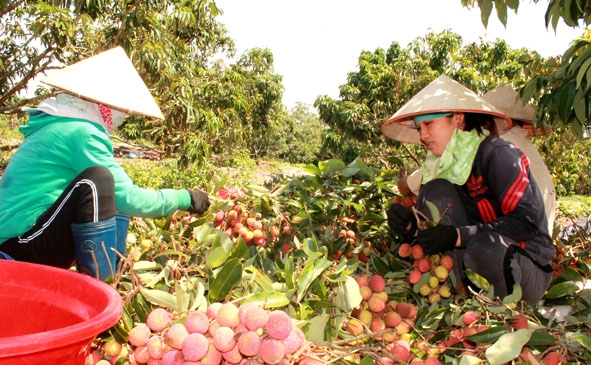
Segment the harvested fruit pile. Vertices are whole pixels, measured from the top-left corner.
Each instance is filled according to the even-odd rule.
[[[88,363],[135,364],[215,363],[344,364],[376,364],[411,363],[415,364],[462,363],[466,364],[549,363],[558,357],[561,362],[591,363],[590,291],[581,290],[574,282],[584,280],[589,274],[586,245],[560,241],[566,256],[553,264],[566,266],[563,272],[555,276],[545,298],[548,303],[567,303],[573,307],[571,314],[561,321],[520,300],[520,287],[505,298],[496,298],[486,289],[462,295],[454,285],[454,267],[448,256],[423,254],[420,247],[402,244],[388,228],[385,212],[398,195],[394,171],[374,172],[358,160],[348,165],[332,160],[321,163],[306,176],[274,185],[270,188],[249,186],[239,189],[217,187],[210,211],[202,216],[192,216],[181,212],[161,219],[132,219],[128,240],[128,254],[111,283],[124,297],[124,315],[112,329],[98,337]],[[284,339],[287,329],[271,322],[272,314],[292,325],[288,337]],[[254,325],[255,310],[263,317],[268,316],[267,323]],[[221,315],[213,309],[222,306],[233,315]],[[252,315],[239,314],[252,305]],[[222,317],[232,318],[234,322],[223,322]]]

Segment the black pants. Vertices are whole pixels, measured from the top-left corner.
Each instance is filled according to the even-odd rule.
[[[114,180],[110,171],[106,167],[96,166],[85,170],[75,178],[51,207],[38,218],[34,227],[20,236],[12,238],[0,245],[0,250],[6,253],[16,260],[42,264],[69,269],[75,259],[73,238],[71,228],[71,223],[79,223],[96,222],[112,218],[116,213]]]

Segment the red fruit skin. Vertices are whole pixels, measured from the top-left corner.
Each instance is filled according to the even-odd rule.
[[[516,330],[523,329],[527,329],[528,327],[528,321],[527,316],[519,313],[514,315],[513,316],[511,320],[512,327]]]
[[[550,352],[542,360],[544,365],[557,365],[561,364],[562,356],[562,354],[558,352]]]
[[[381,292],[385,290],[385,284],[386,284],[385,280],[381,275],[375,274],[369,278],[368,286],[375,292]]]
[[[468,311],[464,313],[461,318],[463,323],[466,325],[470,325],[478,321],[479,319],[479,315],[477,312],[473,311]]]

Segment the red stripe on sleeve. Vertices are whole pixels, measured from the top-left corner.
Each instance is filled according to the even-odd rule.
[[[484,223],[487,223],[493,221],[497,219],[496,214],[489,200],[487,199],[481,199],[477,204],[481,217]]]
[[[529,165],[529,161],[527,157],[523,154],[521,157],[521,168],[519,173],[517,177],[509,189],[507,193],[503,199],[501,207],[504,214],[506,215],[516,207],[526,189],[529,184],[529,178],[527,172],[527,168]]]

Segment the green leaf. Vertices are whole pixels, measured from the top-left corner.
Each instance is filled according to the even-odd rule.
[[[491,343],[499,339],[500,337],[508,332],[506,328],[502,326],[489,327],[491,328],[486,330],[472,335],[467,337],[470,340],[479,344],[486,344]]]
[[[572,340],[578,343],[584,347],[587,351],[591,351],[591,338],[590,338],[587,336],[580,335],[576,335],[572,337]]]
[[[226,249],[222,247],[217,247],[208,254],[206,260],[206,266],[211,269],[217,268],[225,263],[230,257],[230,252],[226,251]]]
[[[358,284],[354,278],[350,276],[347,276],[345,282],[341,283],[337,286],[336,295],[334,301],[336,306],[346,313],[350,313],[353,309],[358,308],[362,300]]]
[[[558,343],[557,339],[553,336],[545,332],[535,331],[532,335],[530,339],[527,344],[529,346],[545,346],[554,345]]]
[[[284,307],[289,304],[289,300],[286,294],[282,292],[274,291],[270,291],[266,292],[262,292],[248,297],[244,302],[245,303],[253,302],[258,303],[262,305],[266,308],[279,308]]]
[[[429,201],[425,201],[425,203],[428,208],[432,218],[433,222],[437,223],[440,221],[441,217],[440,213],[437,207],[433,202]]]
[[[490,285],[488,281],[483,277],[473,271],[469,269],[468,268],[465,272],[469,280],[474,284],[480,289],[486,291],[490,291]]]
[[[360,361],[359,365],[374,365],[375,363],[372,357],[370,356],[366,356]]]
[[[553,284],[549,289],[544,297],[547,299],[560,298],[571,295],[575,294],[579,289],[577,285],[571,282],[562,282],[564,283]]]
[[[529,340],[534,330],[532,329],[521,329],[514,332],[504,334],[492,345],[485,351],[485,355],[491,365],[504,364],[518,357],[523,347]]]
[[[307,262],[306,267],[303,269],[297,284],[298,284],[297,293],[297,300],[298,304],[307,293],[308,289],[315,279],[319,277],[331,264],[332,266],[332,261],[325,258],[321,258],[320,260],[315,260]]]
[[[306,338],[313,343],[319,343],[324,341],[325,328],[330,318],[330,314],[320,314],[310,319],[309,323],[309,329]]]
[[[496,0],[495,2],[495,6],[498,19],[500,20],[504,27],[506,27],[507,19],[507,8],[506,4],[504,0]]]
[[[573,100],[573,107],[575,112],[575,116],[582,124],[586,122],[587,116],[587,99],[583,92],[580,88],[576,90],[575,96]]]
[[[481,21],[485,28],[487,27],[491,12],[492,12],[493,4],[492,0],[481,0],[479,3],[480,8],[481,12]]]
[[[165,291],[155,289],[141,288],[140,291],[143,297],[151,303],[160,306],[173,309],[175,311],[180,312],[181,310],[177,305],[177,300],[176,296]]]
[[[580,89],[581,85],[583,78],[586,78],[587,72],[591,63],[591,59],[587,59],[581,66],[578,71],[577,73],[576,80],[576,87]]]
[[[242,275],[242,265],[238,259],[229,259],[222,269],[211,283],[209,287],[209,294],[210,302],[223,300],[236,285],[240,283]]]
[[[345,164],[342,160],[338,159],[329,159],[331,160],[322,161],[318,163],[318,166],[323,177],[324,176],[325,177],[329,175],[340,171],[345,168]]]
[[[479,358],[474,356],[468,355],[462,355],[459,360],[459,365],[478,365],[482,364],[482,359]]]
[[[509,304],[515,303],[519,303],[522,297],[522,289],[520,285],[516,284],[513,288],[513,292],[505,297],[503,299],[502,303],[506,305]]]

